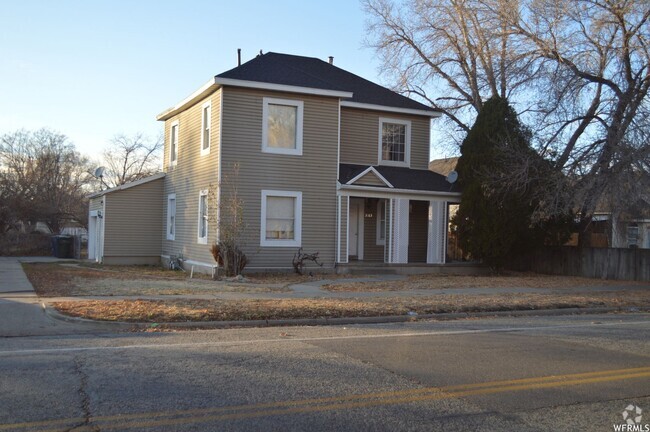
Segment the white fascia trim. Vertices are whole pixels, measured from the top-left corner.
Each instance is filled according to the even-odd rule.
[[[180,102],[157,115],[156,119],[159,121],[163,121],[168,119],[172,117],[176,114],[184,109],[188,106],[203,98],[208,94],[216,89],[217,85],[214,78],[212,78],[198,89]]]
[[[434,200],[436,199],[448,201],[452,203],[460,202],[461,193],[455,192],[422,191],[418,190],[396,189],[387,189],[369,186],[345,185],[340,185],[338,193],[343,196],[363,197],[384,198],[406,198],[416,200],[427,200],[423,197]]]
[[[387,106],[363,103],[348,101],[341,101],[340,105],[344,107],[362,109],[407,114],[426,116],[432,118],[437,118],[442,116],[441,112],[414,109],[393,107]]]
[[[110,193],[126,189],[133,187],[163,178],[166,174],[164,172],[160,172],[151,176],[115,187],[91,194],[85,197],[89,199],[99,197],[104,195]]]
[[[222,177],[222,168],[223,128],[223,104],[224,94],[223,87],[220,91],[219,118],[219,139],[217,151],[218,164],[217,165],[217,214],[216,241],[219,242],[221,238],[221,229],[220,231],[221,223],[221,209],[220,211],[221,203]]]
[[[268,153],[288,155],[302,156],[303,146],[303,129],[304,107],[304,102],[300,100],[290,99],[283,99],[264,97],[263,100],[263,106],[262,145],[262,153]],[[296,148],[286,148],[272,147],[268,146],[268,126],[269,104],[296,107]]]
[[[301,247],[302,216],[302,192],[298,191],[274,190],[262,190],[261,195],[260,230],[260,246],[267,247]],[[266,239],[266,229],[267,197],[290,197],[295,198],[294,217],[294,239],[286,239],[270,240]]]
[[[211,119],[212,115],[211,104],[211,100],[209,100],[202,104],[201,111],[201,142],[200,155],[202,156],[209,155],[211,147],[212,139],[212,134]],[[204,131],[206,126],[205,123],[204,112],[206,108],[208,108],[209,114],[207,120],[209,130],[208,137],[209,140],[207,148],[204,148],[204,144],[205,136]]]
[[[345,184],[350,185],[351,185],[361,178],[367,174],[371,172],[390,188],[394,188],[392,184],[381,175],[374,167],[371,166],[350,180]]]
[[[410,168],[411,138],[411,121],[407,120],[383,117],[379,117],[378,136],[378,165],[405,167]],[[383,144],[382,140],[383,136],[383,123],[405,125],[405,138],[404,161],[397,161],[383,160]]]
[[[237,79],[215,77],[214,82],[219,85],[224,86],[230,86],[251,88],[296,93],[343,98],[350,98],[354,95],[352,92],[314,88],[280,84],[268,83],[256,81],[241,80]]]

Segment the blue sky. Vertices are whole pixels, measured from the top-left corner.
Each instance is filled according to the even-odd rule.
[[[2,11],[3,23],[0,29],[0,134],[22,128],[31,129],[48,127],[67,135],[82,153],[96,157],[114,134],[142,132],[156,136],[162,129],[162,123],[155,120],[157,114],[187,96],[214,75],[236,66],[236,48],[242,48],[242,61],[249,60],[262,50],[318,57],[325,60],[330,55],[334,56],[336,65],[376,82],[384,83],[379,73],[379,63],[372,49],[364,47],[366,15],[356,0],[315,1],[254,1],[250,0],[224,1],[68,0],[44,1],[22,0],[3,3]]]

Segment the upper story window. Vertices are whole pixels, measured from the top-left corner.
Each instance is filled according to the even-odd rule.
[[[267,98],[263,98],[263,110],[262,151],[268,153],[274,153],[290,155],[302,155],[303,115],[304,106],[302,101],[285,99]]]
[[[169,165],[176,165],[178,157],[178,148],[179,126],[179,121],[177,120],[171,124],[170,133],[170,148]]]
[[[302,193],[298,191],[282,191],[262,190],[260,246],[276,246],[281,247],[294,246],[301,247],[302,203]]]
[[[198,222],[198,237],[197,242],[200,244],[207,244],[208,230],[208,190],[202,190],[199,194]]]
[[[205,155],[210,153],[210,140],[211,118],[211,102],[208,102],[202,105],[202,111],[201,144],[201,155]]]
[[[379,158],[378,163],[385,165],[406,166],[407,168],[410,164],[411,130],[411,122],[407,120],[384,118],[379,118]]]

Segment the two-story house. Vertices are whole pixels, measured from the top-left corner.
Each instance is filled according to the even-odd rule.
[[[179,254],[191,265],[210,269],[215,263],[208,248],[220,237],[218,205],[235,194],[241,200],[246,229],[241,246],[249,258],[248,271],[291,269],[294,252],[301,246],[306,252],[318,252],[326,270],[353,262],[441,264],[445,262],[448,203],[459,202],[460,192],[442,176],[428,170],[431,120],[439,116],[439,112],[317,58],[267,53],[214,77],[180,103],[157,116],[165,125],[164,174],[97,194],[91,198],[90,231],[95,233],[89,246],[91,257],[106,262],[156,262]],[[112,219],[120,224],[111,227]]]

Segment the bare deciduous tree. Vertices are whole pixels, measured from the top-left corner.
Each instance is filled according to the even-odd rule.
[[[543,157],[552,162],[558,174],[546,200],[549,212],[566,212],[567,206],[580,211],[585,228],[598,204],[606,200],[612,205],[631,201],[637,184],[647,184],[649,148],[648,132],[650,73],[650,4],[645,0],[409,0],[399,3],[389,0],[364,0],[364,5],[370,16],[369,29],[374,37],[370,44],[376,49],[395,88],[407,94],[417,95],[442,112],[461,131],[466,131],[485,100],[494,95],[507,97],[534,134],[535,147]],[[567,187],[567,181],[571,186],[572,200],[556,199]]]
[[[630,185],[629,168],[648,156],[647,116],[649,112],[650,67],[650,4],[645,0],[611,1],[607,0],[526,0],[522,7],[524,19],[511,19],[508,25],[511,33],[521,37],[535,48],[530,54],[549,67],[549,77],[546,88],[554,89],[550,109],[542,110],[545,122],[554,130],[545,146],[558,148],[556,165],[575,180],[574,188],[584,227],[588,224],[599,203],[606,199],[611,206]],[[647,171],[637,171],[634,176],[647,177]]]
[[[160,170],[161,153],[163,148],[163,140],[160,136],[156,139],[152,139],[141,133],[137,133],[130,136],[122,134],[117,135],[111,139],[109,146],[103,151],[103,159],[107,169],[104,175],[103,180],[106,186],[113,187],[137,180],[154,174]]]
[[[375,37],[367,43],[375,49],[382,60],[384,69],[393,83],[396,90],[409,95],[416,95],[443,112],[456,128],[462,132],[461,141],[485,101],[493,95],[512,99],[513,95],[524,89],[534,73],[531,62],[524,49],[505,28],[509,21],[492,12],[494,7],[505,15],[518,3],[513,0],[409,0],[398,5],[391,0],[365,0],[363,4],[370,17],[367,30]]]
[[[5,231],[9,226],[26,225],[29,229],[39,222],[46,222],[53,232],[58,232],[63,221],[70,220],[85,224],[87,216],[86,186],[90,179],[88,173],[89,167],[88,160],[77,152],[66,136],[46,129],[32,131],[21,130],[3,135],[0,139],[0,189],[2,198],[0,202],[1,228]]]
[[[218,210],[209,212],[210,221],[218,226],[218,240],[210,249],[216,262],[224,269],[226,276],[237,276],[241,274],[248,263],[248,259],[243,250],[245,244],[247,225],[244,215],[245,206],[238,189],[239,183],[239,173],[240,167],[239,163],[234,163],[219,185],[221,193],[220,200],[217,196],[216,188],[211,186],[209,196],[210,207]]]

